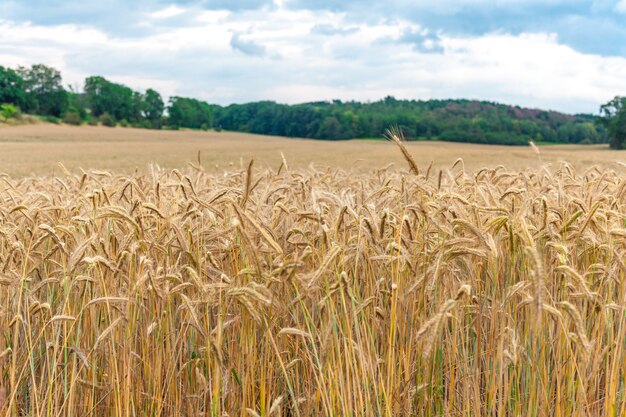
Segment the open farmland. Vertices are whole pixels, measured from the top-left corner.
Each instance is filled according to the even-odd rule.
[[[0,172],[19,177],[32,174],[41,175],[52,175],[59,172],[57,162],[61,162],[74,173],[80,166],[84,169],[108,169],[120,173],[147,172],[148,164],[155,163],[164,168],[180,168],[197,161],[197,153],[201,150],[201,161],[207,172],[220,172],[225,169],[241,168],[254,156],[256,166],[276,169],[281,161],[281,151],[291,167],[306,167],[312,162],[319,166],[356,170],[362,172],[394,163],[399,167],[404,165],[402,157],[394,147],[383,141],[368,140],[332,142],[273,137],[225,132],[175,131],[151,131],[147,130],[99,127],[75,127],[41,124],[13,127],[0,127]],[[417,142],[407,144],[420,166],[427,166],[432,160],[436,169],[448,169],[459,157],[463,158],[467,170],[476,170],[486,166],[493,167],[501,164],[510,169],[538,168],[543,165],[565,160],[578,170],[596,165],[615,168],[617,160],[626,161],[626,152],[609,151],[607,146],[562,145],[541,147],[541,159],[528,147],[515,147],[437,142]]]
[[[57,128],[44,138],[28,137],[28,128],[2,144],[17,154],[32,144],[61,143],[68,150],[81,148],[86,156],[61,158],[67,165],[113,167],[113,172],[68,173],[56,167],[56,177],[2,178],[0,195],[0,413],[6,415],[321,416],[425,416],[458,415],[612,416],[626,414],[626,178],[623,167],[609,161],[618,154],[595,148],[591,151],[545,148],[544,159],[580,154],[576,164],[584,165],[591,154],[606,156],[603,165],[581,169],[562,163],[544,170],[474,169],[482,164],[537,165],[537,156],[528,149],[460,146],[458,154],[442,156],[442,165],[462,154],[468,160],[445,169],[406,169],[407,161],[392,143],[356,142],[338,144],[198,133],[155,133],[85,128],[74,131]],[[162,166],[176,166],[206,142],[203,155],[223,165],[244,150],[273,167],[235,166],[216,175],[198,166],[180,170],[156,169],[123,176],[131,158],[156,158]],[[373,167],[397,160],[398,168],[358,171],[305,168],[314,146],[322,164],[350,167],[357,150],[344,159],[334,149],[364,148],[365,161]],[[419,162],[431,159],[448,144],[416,144],[408,147]],[[41,164],[27,168],[44,172],[58,154],[36,153]],[[289,155],[288,166],[274,156],[280,150]],[[120,132],[136,133],[135,139],[114,139]],[[220,146],[229,157],[209,156]],[[77,132],[94,132],[89,140]]]

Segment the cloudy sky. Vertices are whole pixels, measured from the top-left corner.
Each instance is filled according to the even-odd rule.
[[[334,99],[375,100],[391,94],[398,98],[473,98],[572,112],[597,113],[598,106],[616,95],[626,95],[626,0],[239,0],[0,0],[0,65],[11,66],[45,63],[62,70],[65,82],[79,88],[87,75],[100,75],[140,90],[151,87],[166,95],[186,95],[221,104],[269,99],[289,103]]]

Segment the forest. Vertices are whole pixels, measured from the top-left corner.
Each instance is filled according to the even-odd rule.
[[[600,115],[583,114],[571,115],[554,111],[531,109],[485,101],[459,99],[441,100],[400,100],[390,96],[377,101],[365,102],[332,100],[290,105],[267,101],[221,106],[193,98],[174,96],[165,101],[159,92],[153,89],[140,92],[100,76],[87,77],[81,92],[64,87],[60,71],[41,63],[30,67],[7,68],[0,65],[0,119],[16,118],[23,113],[37,115],[47,121],[57,123],[126,126],[154,129],[208,129],[236,131],[272,135],[330,140],[362,138],[381,138],[390,127],[399,128],[407,140],[427,140],[512,145],[526,145],[530,141],[556,143],[610,143],[613,148],[623,148],[626,137],[626,109],[624,97],[617,97],[600,108]]]

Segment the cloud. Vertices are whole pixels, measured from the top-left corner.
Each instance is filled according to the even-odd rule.
[[[332,24],[316,24],[311,30],[311,34],[316,34],[328,36],[341,35],[346,35],[358,32],[358,27],[353,26],[351,27],[343,28],[331,25]]]
[[[602,19],[586,16],[571,16],[554,23],[552,29],[553,32],[557,33],[560,41],[583,53],[593,54],[607,56],[619,56],[626,57],[626,26],[611,19]]]
[[[274,6],[272,0],[134,0],[109,0],[105,1],[95,0],[0,0],[0,19],[20,23],[28,22],[39,25],[49,25],[68,24],[89,25],[113,36],[120,37],[132,37],[143,36],[159,29],[159,25],[170,26],[167,21],[184,13],[196,14],[206,10],[225,10],[231,12],[241,12]],[[180,20],[179,25],[189,22]],[[163,20],[157,25],[155,20]]]
[[[286,5],[295,10],[311,10],[322,11],[326,10],[349,15],[354,23],[374,23],[383,17],[390,21],[399,20],[408,21],[434,33],[444,33],[457,36],[478,36],[496,32],[516,34],[534,32],[557,33],[561,41],[582,52],[606,55],[626,56],[626,27],[621,13],[626,13],[626,0],[497,0],[489,2],[482,0],[389,0],[382,2],[371,0],[289,0]]]
[[[135,33],[122,35],[88,22],[66,23],[42,23],[8,20],[0,21],[0,62],[9,66],[44,62],[63,71],[65,84],[80,85],[87,75],[101,75],[137,89],[156,88],[166,96],[177,95],[194,97],[220,104],[268,99],[291,103],[332,99],[353,100],[376,100],[388,95],[413,99],[446,98],[473,98],[573,112],[596,112],[599,105],[617,94],[626,94],[626,59],[622,56],[604,56],[571,45],[584,40],[564,37],[565,28],[555,25],[555,31],[543,30],[542,24],[531,30],[452,31],[417,23],[413,17],[361,18],[344,10],[294,8],[277,2],[243,10],[211,9],[206,2],[174,2],[138,10]],[[618,28],[606,24],[604,33],[610,41],[621,36]],[[521,7],[524,1],[500,0],[512,7]],[[390,0],[390,7],[396,7],[397,0]],[[569,20],[586,24],[587,20]]]
[[[443,52],[443,47],[439,35],[430,32],[429,30],[420,28],[406,28],[399,39],[400,42],[408,43],[412,45],[417,51],[425,53],[439,53]]]
[[[266,6],[270,6],[274,3],[270,0],[235,0],[237,1],[229,0],[207,0],[201,1],[194,0],[190,1],[178,2],[183,3],[200,4],[203,8],[212,10],[221,9],[233,11],[252,10],[258,9]]]
[[[266,48],[252,40],[243,39],[241,33],[234,33],[231,39],[230,44],[233,49],[241,52],[247,55],[252,56],[262,56],[266,55]]]
[[[515,34],[537,32],[558,34],[560,41],[581,52],[605,55],[626,56],[626,26],[622,23],[626,11],[626,0],[496,0],[489,2],[482,0],[387,0],[383,2],[372,0],[124,0],[95,0],[1,0],[0,15],[4,20],[20,23],[29,22],[40,25],[75,24],[88,25],[116,37],[140,37],[177,27],[191,25],[194,17],[206,11],[225,11],[236,14],[264,11],[279,12],[283,9],[299,11],[343,13],[346,17],[346,27],[332,27],[321,24],[312,32],[329,36],[346,34],[362,24],[372,25],[382,21],[406,21],[427,29],[432,33],[444,33],[456,36],[478,36],[496,32]],[[436,39],[425,39],[426,45],[436,45]],[[418,41],[416,48],[423,47]]]
[[[185,9],[182,8],[176,5],[171,5],[165,8],[154,12],[148,13],[148,16],[153,19],[165,19],[173,17],[178,16],[185,13]]]

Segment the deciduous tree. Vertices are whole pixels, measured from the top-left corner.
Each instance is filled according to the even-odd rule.
[[[17,71],[24,81],[24,87],[26,94],[26,106],[25,110],[32,113],[60,117],[64,114],[68,107],[68,94],[62,84],[62,77],[59,71],[51,67],[41,64],[35,64],[29,68],[23,67],[19,67]]]
[[[597,122],[606,127],[610,146],[615,149],[622,149],[626,148],[626,97],[615,96],[615,98],[600,107],[600,113],[601,115]]]
[[[16,105],[22,109],[24,109],[26,98],[26,93],[24,89],[24,81],[17,72],[11,69],[0,66],[0,104],[4,103]]]
[[[152,89],[148,89],[143,96],[142,112],[144,117],[151,122],[154,123],[158,121],[162,118],[163,114],[165,108],[163,100],[160,94],[156,91]]]

